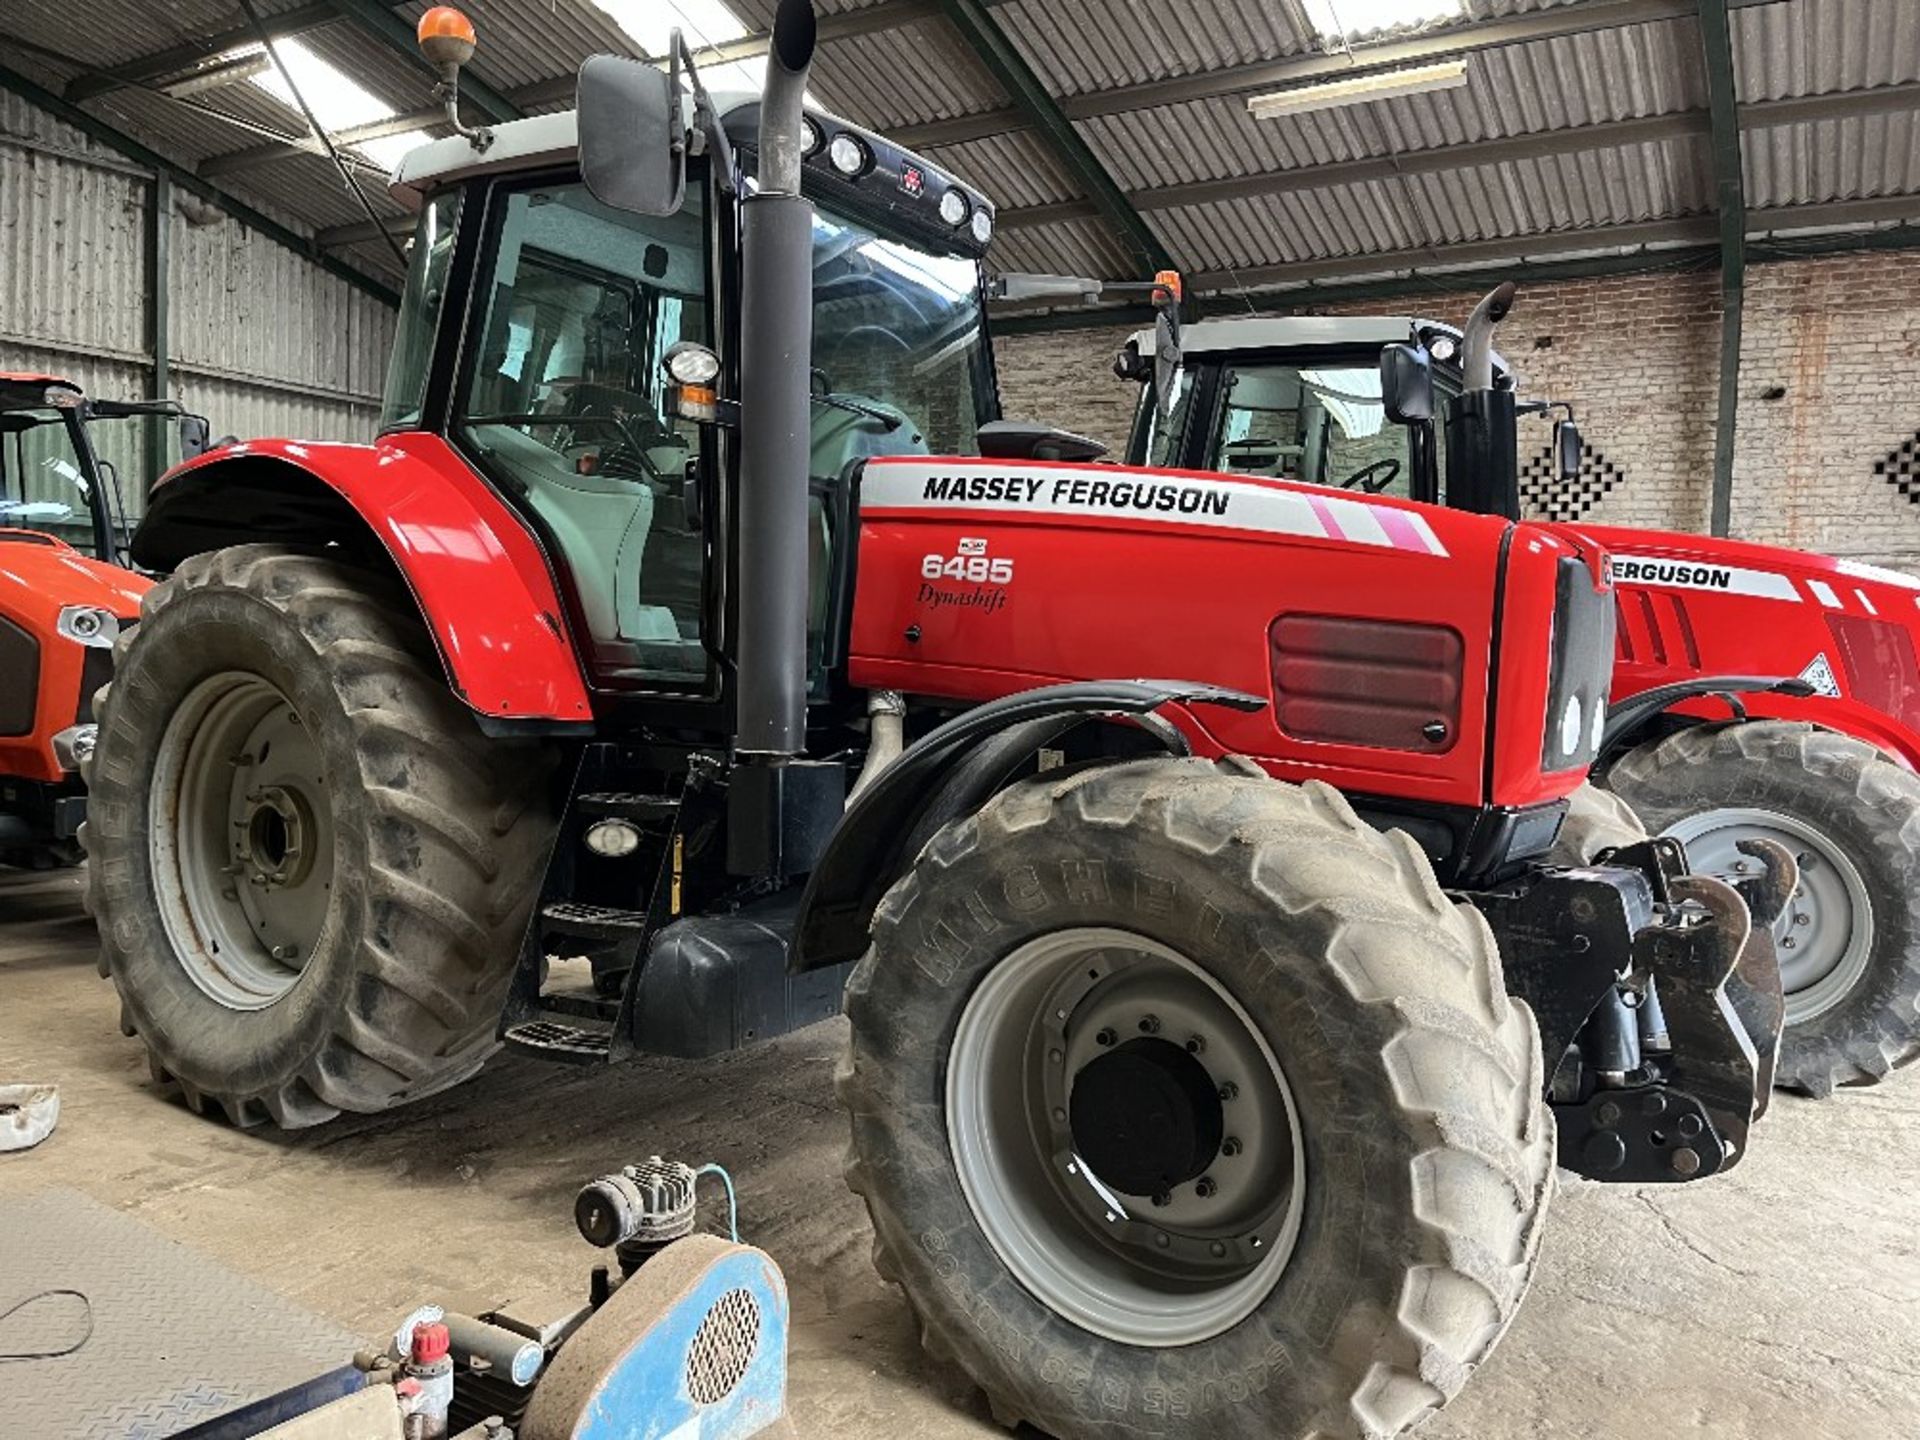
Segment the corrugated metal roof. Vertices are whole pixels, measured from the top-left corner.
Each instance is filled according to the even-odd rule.
[[[1530,155],[1492,167],[1468,152],[1455,169],[1359,182],[1335,174],[1305,190],[1144,212],[1180,264],[1208,269],[1397,253],[1491,237],[1568,236],[1606,225],[1700,216],[1712,205],[1704,71],[1696,22],[1685,17],[1540,39],[1472,52],[1466,88],[1266,121],[1250,118],[1243,90],[1079,120],[1076,132],[1126,192],[1549,135]],[[1330,42],[1297,28],[1298,6],[1260,0],[986,0],[988,12],[1054,95],[1071,105],[1126,86],[1222,73],[1326,51]],[[1011,101],[936,8],[909,0],[817,0],[823,17],[863,11],[876,23],[822,44],[811,88],[821,104],[883,131],[967,117],[1007,117]],[[1777,0],[1735,8],[1732,25],[1738,96],[1747,105],[1920,82],[1920,9],[1913,0]],[[1768,208],[1909,195],[1920,219],[1920,104],[1909,99],[1890,113],[1749,127],[1743,142],[1750,206]],[[67,66],[23,48],[4,61],[57,90],[78,73],[77,56],[108,67],[244,23],[236,1],[15,0],[0,13],[0,32],[77,60]],[[592,0],[468,0],[483,42],[471,73],[505,93],[559,93],[586,54],[637,47]],[[978,127],[1003,130],[931,153],[1012,209],[1085,201],[1081,187],[1044,137],[1019,115]],[[186,165],[259,146],[262,137],[137,90],[89,100],[86,107]],[[226,175],[219,183],[300,229],[356,225],[364,216],[325,163],[300,157]],[[1062,219],[1004,229],[998,263],[1025,268],[1131,273],[1137,261],[1104,219]],[[412,57],[383,48],[356,24],[337,22],[303,33],[303,41],[401,114],[430,108],[430,77]],[[208,92],[198,101],[281,131],[300,131],[299,118],[245,84]],[[1563,9],[1583,0],[1464,0],[1467,23]],[[1678,116],[1654,140],[1582,139],[1584,126]],[[764,28],[774,0],[731,0],[743,27]],[[355,245],[347,255],[392,279],[392,256],[378,245]],[[16,134],[32,123],[8,106],[0,125]],[[259,0],[264,14],[280,14],[303,0]],[[427,0],[406,0],[394,13],[410,23]]]

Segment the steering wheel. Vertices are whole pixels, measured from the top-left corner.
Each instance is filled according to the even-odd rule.
[[[1369,464],[1343,481],[1340,488],[1349,489],[1359,489],[1368,494],[1379,494],[1388,488],[1398,476],[1402,467],[1399,459],[1388,457]],[[1375,478],[1377,472],[1383,472]]]

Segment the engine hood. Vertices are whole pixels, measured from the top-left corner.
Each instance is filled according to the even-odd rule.
[[[103,609],[126,621],[138,619],[141,599],[153,582],[128,569],[91,559],[51,535],[29,530],[0,529],[0,611],[17,617],[35,629],[51,629],[61,609],[71,606],[89,606]]]

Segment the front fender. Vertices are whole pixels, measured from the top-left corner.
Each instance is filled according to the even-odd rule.
[[[584,724],[592,720],[588,688],[567,631],[562,602],[542,550],[518,515],[438,436],[409,432],[382,436],[373,446],[260,439],[219,449],[174,468],[157,482],[132,545],[135,559],[144,566],[168,571],[191,555],[250,541],[355,547],[376,540],[401,574],[434,638],[452,690],[481,716],[497,721]]]
[[[1038,750],[1065,731],[1091,717],[1106,715],[1146,716],[1166,705],[1216,704],[1251,712],[1266,706],[1264,698],[1195,682],[1134,680],[1068,683],[1019,692],[971,709],[935,729],[909,747],[852,801],[809,879],[796,922],[793,969],[804,972],[858,958],[865,950],[871,918],[882,896],[935,831],[951,820],[974,811]],[[1150,728],[1171,751],[1188,754],[1184,734],[1169,724]]]

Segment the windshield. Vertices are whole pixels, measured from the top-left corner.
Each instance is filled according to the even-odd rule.
[[[863,224],[820,209],[814,219],[813,287],[814,291],[812,473],[823,478],[838,475],[851,460],[874,455],[912,453],[977,454],[976,428],[988,416],[982,405],[989,390],[978,264],[965,256],[935,254],[880,235]]]
[[[93,509],[95,500],[85,464],[76,447],[68,412],[49,407],[0,413],[0,527],[32,529],[57,536],[81,552],[98,557],[97,550]]]

